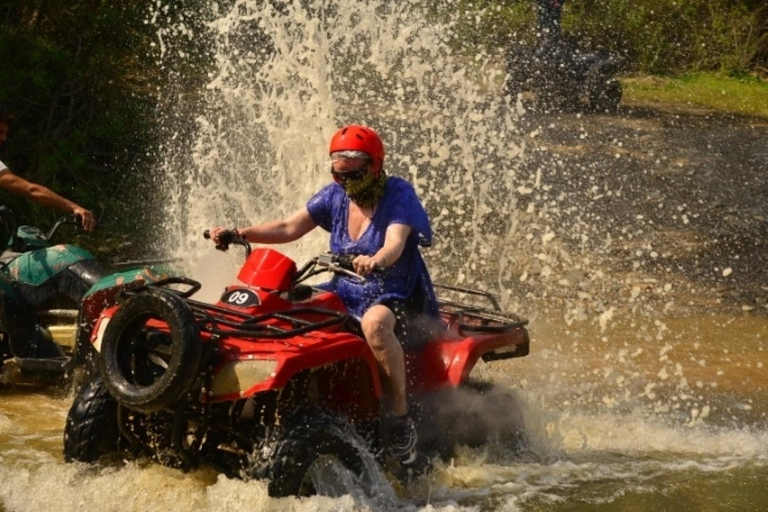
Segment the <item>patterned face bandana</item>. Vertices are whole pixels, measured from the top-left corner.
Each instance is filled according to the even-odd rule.
[[[383,194],[387,177],[383,170],[378,179],[373,172],[368,173],[363,179],[357,180],[348,180],[341,184],[350,200],[362,207],[369,207],[373,206],[379,201]]]

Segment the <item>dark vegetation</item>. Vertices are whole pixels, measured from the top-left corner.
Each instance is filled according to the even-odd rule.
[[[3,161],[19,175],[47,186],[93,211],[108,231],[132,229],[136,206],[144,201],[146,192],[139,184],[152,139],[153,91],[154,74],[148,52],[151,36],[143,28],[144,2],[126,0],[120,1],[13,0],[0,3],[0,61],[4,70],[0,74],[0,103],[7,105],[17,116],[6,144],[0,149]],[[17,212],[22,223],[36,223],[46,228],[59,214],[4,192],[1,200]]]
[[[155,2],[136,0],[0,0],[0,102],[18,114],[9,141],[0,150],[0,158],[19,174],[46,185],[98,213],[103,237],[126,232],[133,238],[160,221],[152,218],[154,191],[160,187],[154,172],[163,153],[162,142],[170,130],[183,138],[185,127],[160,126],[158,120],[164,110],[185,111],[185,97],[194,95],[205,78],[209,60],[204,37],[189,37],[184,59],[160,59],[158,29],[151,21],[153,9],[162,9],[165,19],[182,19],[192,35],[202,33],[201,22],[214,0],[171,0],[158,7]],[[627,72],[670,74],[691,71],[714,70],[737,76],[764,75],[768,67],[768,4],[762,0],[572,0],[564,8],[564,31],[582,45],[610,50],[623,56]],[[535,13],[533,1],[491,0],[431,0],[424,5],[436,16],[457,19],[454,43],[469,52],[482,48],[499,55],[511,41],[535,39]],[[47,225],[59,215],[2,192],[0,202],[15,209],[24,223]]]

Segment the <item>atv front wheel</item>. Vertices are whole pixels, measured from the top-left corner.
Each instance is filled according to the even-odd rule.
[[[169,292],[158,290],[151,290],[133,296],[124,303],[110,320],[104,335],[101,351],[101,372],[110,393],[122,404],[133,410],[144,413],[156,412],[179,401],[190,389],[198,374],[202,352],[199,332],[194,314],[181,297]]]
[[[76,461],[90,463],[96,462],[103,457],[116,453],[122,448],[121,436],[118,423],[118,405],[114,398],[110,395],[101,377],[97,376],[83,387],[76,396],[68,414],[64,434],[64,455],[65,461],[70,462]]]
[[[345,421],[321,409],[312,407],[300,409],[286,420],[256,451],[254,464],[250,471],[250,477],[269,480],[268,490],[271,497],[323,495],[337,497],[350,492],[366,471],[362,448],[362,442]]]

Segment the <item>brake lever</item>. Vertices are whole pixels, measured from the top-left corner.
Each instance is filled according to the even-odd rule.
[[[335,264],[331,263],[328,265],[328,269],[334,272],[343,274],[354,279],[359,282],[362,283],[366,281],[366,277],[365,277],[354,272],[343,268]]]
[[[366,281],[365,277],[339,266],[334,260],[334,255],[327,253],[323,253],[317,257],[316,264],[333,272],[342,274],[352,278],[361,283]]]

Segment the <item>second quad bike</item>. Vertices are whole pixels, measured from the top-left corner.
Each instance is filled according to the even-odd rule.
[[[506,56],[507,78],[504,91],[515,98],[521,93],[532,93],[537,110],[548,111],[617,111],[622,97],[622,85],[614,76],[619,68],[619,61],[613,56],[599,52],[585,51],[575,45],[558,38],[553,40],[543,40],[533,48],[520,44],[512,45]]]
[[[60,376],[66,374],[78,366],[86,364],[92,349],[89,342],[93,326],[104,308],[114,305],[121,290],[140,284],[157,280],[164,276],[162,268],[141,267],[111,273],[106,271],[95,257],[86,250],[71,244],[50,244],[61,225],[78,225],[76,217],[66,216],[58,220],[47,234],[32,226],[18,226],[15,214],[5,206],[0,206],[0,221],[7,226],[10,236],[7,246],[0,255],[0,368],[7,361],[13,359],[16,366],[25,373]]]
[[[99,355],[101,372],[79,391],[69,412],[64,433],[64,456],[67,461],[95,462],[110,458],[145,457],[186,470],[205,464],[234,477],[269,480],[268,489],[271,496],[329,494],[320,476],[330,466],[364,480],[370,459],[396,473],[402,469],[386,455],[388,417],[382,414],[382,396],[376,359],[361,333],[358,320],[349,316],[338,296],[306,282],[320,272],[331,272],[345,279],[362,279],[351,271],[351,255],[320,254],[299,269],[291,259],[272,248],[252,248],[235,231],[220,234],[222,250],[234,243],[246,248],[247,258],[238,275],[238,282],[226,288],[217,304],[203,303],[191,298],[201,284],[188,278],[169,278],[125,291],[121,302],[102,311],[90,338]],[[469,382],[470,371],[480,359],[489,362],[528,355],[529,338],[523,318],[501,312],[492,295],[467,288],[441,287],[445,292],[481,297],[493,307],[482,307],[440,299],[441,320],[431,340],[406,350],[409,399],[419,434],[419,452],[449,455],[452,444],[488,436],[488,430],[472,418],[463,418],[470,428],[461,428],[462,418],[441,407],[447,395]]]

